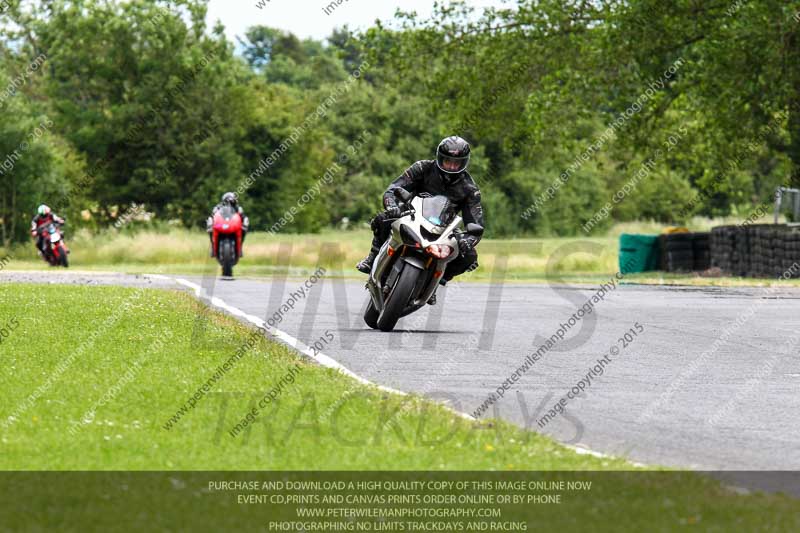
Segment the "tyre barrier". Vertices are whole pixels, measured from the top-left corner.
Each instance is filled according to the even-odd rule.
[[[683,233],[661,234],[659,238],[659,246],[660,252],[659,269],[668,272],[681,272],[704,271],[711,267],[710,234],[706,233]]]
[[[800,227],[771,224],[755,224],[744,226],[722,226],[713,228],[710,237],[711,266],[719,268],[725,274],[737,276],[759,278],[800,277],[800,271],[792,267],[796,263],[800,264]]]

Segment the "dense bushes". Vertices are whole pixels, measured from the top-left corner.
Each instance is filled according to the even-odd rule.
[[[1,174],[0,216],[4,241],[25,238],[24,224],[38,203],[46,202],[75,222],[95,229],[111,225],[120,206],[142,203],[161,220],[197,227],[223,191],[239,189],[256,230],[274,227],[293,206],[301,206],[280,229],[285,232],[310,232],[348,220],[360,227],[381,207],[380,196],[389,182],[417,159],[432,158],[435,145],[444,135],[461,134],[475,145],[472,173],[483,190],[488,236],[580,235],[589,220],[594,232],[601,232],[613,222],[640,219],[680,222],[694,214],[723,215],[768,201],[773,189],[791,173],[789,116],[778,113],[784,93],[744,114],[753,134],[743,138],[727,108],[708,103],[722,81],[731,100],[742,99],[738,92],[765,90],[757,79],[744,89],[726,78],[707,79],[704,61],[739,62],[737,51],[755,30],[760,8],[749,6],[723,25],[710,8],[707,40],[667,55],[653,43],[683,42],[683,25],[671,23],[690,13],[659,8],[641,25],[635,4],[602,11],[588,6],[578,17],[569,3],[548,0],[478,19],[444,8],[431,27],[410,22],[401,32],[377,26],[356,37],[340,29],[326,42],[303,40],[281,30],[255,26],[239,44],[240,56],[219,28],[206,28],[204,0],[106,2],[101,0],[55,1],[14,6],[0,14],[3,36],[0,89],[21,76],[34,59],[43,55],[47,60],[4,98],[6,120],[0,127],[0,148],[9,155],[44,117],[54,124],[26,155]],[[639,166],[669,139],[676,139],[644,178],[630,184]],[[679,58],[681,69],[644,100],[640,94]],[[770,37],[763,33],[753,47],[774,65]],[[646,50],[630,49],[618,32],[633,33]],[[619,122],[621,115],[639,100],[645,108]],[[489,29],[498,19],[508,22],[509,31],[497,33]],[[281,155],[267,165],[263,161],[278,149]],[[336,165],[332,180],[317,184]],[[613,120],[620,125],[604,136]],[[738,44],[727,49],[723,37]],[[570,166],[568,179],[557,182]]]

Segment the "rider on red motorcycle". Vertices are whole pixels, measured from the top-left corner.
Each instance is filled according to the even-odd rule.
[[[36,239],[36,246],[40,253],[40,254],[44,255],[45,251],[44,244],[45,246],[42,230],[46,228],[52,223],[60,225],[65,224],[65,219],[58,216],[46,205],[43,204],[38,207],[37,214],[32,220],[31,227],[31,234],[34,239]]]
[[[235,209],[239,214],[242,220],[242,244],[244,241],[249,228],[249,218],[244,213],[243,208],[239,205],[237,195],[232,192],[227,192],[221,197],[221,202],[214,207],[211,215],[207,220],[207,231],[213,247],[213,223],[214,215],[225,206],[228,205]],[[213,258],[214,252],[212,248],[211,255]]]

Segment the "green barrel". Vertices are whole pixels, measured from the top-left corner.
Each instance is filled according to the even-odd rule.
[[[659,247],[657,235],[623,234],[620,237],[620,245],[619,260],[620,272],[624,274],[657,270],[658,264]]]

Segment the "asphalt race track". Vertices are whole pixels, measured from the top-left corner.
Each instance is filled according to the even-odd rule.
[[[609,292],[518,380],[487,413],[554,436],[559,441],[643,463],[706,470],[800,470],[800,363],[797,325],[790,318],[800,304],[800,291],[791,289],[654,287],[623,285]],[[438,304],[401,320],[394,334],[367,329],[361,317],[367,294],[361,281],[324,278],[307,289],[305,278],[265,280],[239,279],[232,281],[186,277],[229,305],[266,320],[309,345],[332,333],[334,338],[322,351],[359,375],[382,385],[446,401],[459,411],[473,413],[519,366],[587,301],[597,292],[597,287],[570,287],[508,283],[501,285],[458,283],[440,291]],[[141,285],[165,288],[176,286],[166,280],[120,275],[53,272],[34,273],[3,272],[0,281],[19,281]],[[606,355],[609,361],[580,396],[566,403],[566,416],[559,415],[540,428],[536,422]],[[291,300],[294,309],[279,311]],[[632,342],[621,339],[627,331]]]

